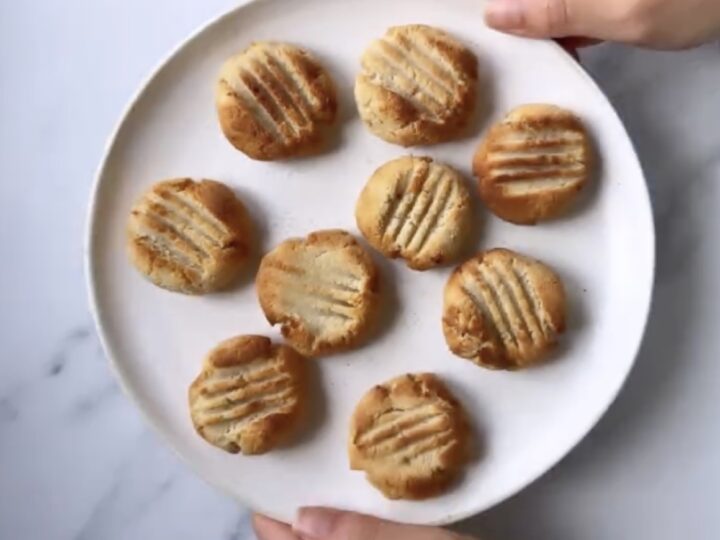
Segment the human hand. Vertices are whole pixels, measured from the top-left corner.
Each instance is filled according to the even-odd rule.
[[[440,528],[404,525],[354,513],[322,508],[304,508],[299,511],[296,521],[292,526],[279,522],[258,514],[253,515],[253,526],[259,540],[474,540]]]
[[[679,49],[694,46],[720,37],[720,0],[490,0],[486,12],[486,23],[497,30],[528,37],[547,38],[579,37],[622,42],[662,49]]]

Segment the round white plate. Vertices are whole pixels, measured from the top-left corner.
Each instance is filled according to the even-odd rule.
[[[287,521],[301,505],[330,505],[415,523],[446,523],[477,513],[517,492],[555,464],[589,431],[613,400],[632,366],[643,332],[651,296],[654,258],[653,226],[647,191],[638,161],[620,119],[590,78],[557,45],[502,36],[482,26],[483,3],[477,0],[264,0],[245,4],[207,26],[178,49],[139,92],[112,139],[97,179],[90,210],[87,262],[92,305],[105,348],[127,392],[161,434],[201,476],[254,509]],[[206,352],[221,340],[241,333],[279,334],[264,321],[250,278],[230,292],[202,297],[189,297],[164,291],[143,279],[127,262],[124,247],[124,225],[134,199],[156,180],[181,176],[214,178],[229,184],[246,200],[261,231],[264,251],[290,236],[300,236],[316,229],[341,227],[355,232],[354,203],[363,185],[376,166],[407,151],[375,138],[363,128],[354,111],[351,88],[363,48],[390,25],[418,22],[436,25],[461,37],[478,54],[486,84],[488,112],[464,141],[415,150],[447,162],[470,175],[471,155],[485,127],[511,107],[528,102],[549,102],[568,107],[583,117],[592,131],[602,164],[579,209],[563,220],[534,227],[512,226],[484,213],[477,249],[503,245],[546,261],[564,276],[571,306],[569,331],[555,360],[539,368],[513,373],[487,371],[449,353],[440,328],[442,290],[450,268],[414,273],[398,262],[381,261],[384,291],[395,300],[380,336],[359,350],[317,361],[319,380],[313,428],[293,447],[258,457],[231,456],[211,446],[195,434],[189,418],[186,394]],[[349,470],[346,454],[347,423],[357,400],[373,385],[399,374],[418,371],[435,371],[448,381],[471,415],[483,452],[467,469],[462,481],[444,496],[423,502],[391,502],[368,484],[362,473]],[[342,101],[340,134],[330,150],[315,158],[276,163],[254,162],[232,148],[219,131],[213,100],[214,81],[223,60],[257,39],[286,40],[311,49],[325,62],[337,82]]]

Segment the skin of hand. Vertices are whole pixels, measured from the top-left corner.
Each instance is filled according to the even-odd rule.
[[[549,38],[581,37],[621,42],[661,49],[680,49],[695,46],[720,37],[720,0],[490,0],[485,15],[487,26],[509,33],[528,37]]]
[[[475,540],[440,528],[406,525],[387,521],[368,516],[326,508],[304,508],[299,511],[295,522],[291,525],[279,522],[258,514],[253,515],[253,524],[258,540]]]

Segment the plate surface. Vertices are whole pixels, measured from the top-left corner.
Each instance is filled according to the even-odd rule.
[[[613,400],[631,368],[643,333],[651,295],[654,258],[653,225],[645,182],[630,141],[615,112],[588,76],[557,45],[503,36],[482,26],[483,3],[476,0],[265,0],[245,4],[207,26],[178,49],[138,94],[110,142],[91,203],[86,257],[92,305],[105,349],[125,388],[158,431],[201,476],[254,509],[288,521],[300,505],[317,504],[346,508],[415,523],[447,523],[477,513],[517,492],[560,460],[592,427]],[[555,361],[529,371],[513,373],[487,371],[448,353],[440,328],[442,290],[450,268],[419,273],[380,259],[385,291],[393,300],[380,335],[363,349],[318,361],[317,417],[301,444],[259,457],[248,458],[225,454],[195,435],[187,411],[187,387],[198,372],[203,355],[220,340],[241,333],[279,334],[268,326],[257,303],[251,277],[231,292],[196,298],[166,292],[143,280],[127,262],[124,247],[124,225],[133,200],[155,180],[181,176],[214,178],[228,183],[246,200],[260,228],[265,251],[289,236],[301,236],[315,229],[341,227],[355,232],[354,202],[369,175],[383,162],[406,152],[366,133],[353,109],[352,84],[363,48],[390,25],[417,22],[437,25],[461,37],[480,57],[487,108],[465,140],[421,150],[458,168],[470,178],[470,158],[484,128],[511,107],[526,102],[550,102],[571,108],[583,117],[591,129],[602,162],[595,183],[576,212],[561,221],[534,227],[512,226],[484,213],[477,248],[508,247],[547,261],[564,276],[571,304],[570,327]],[[481,452],[457,487],[442,497],[423,502],[389,502],[366,482],[362,473],[349,471],[345,449],[348,419],[358,399],[372,385],[408,371],[435,371],[443,376],[462,400],[474,422]],[[313,50],[330,68],[342,98],[342,125],[332,148],[316,158],[277,163],[252,162],[224,140],[216,120],[213,99],[214,80],[223,60],[256,39],[288,40]]]

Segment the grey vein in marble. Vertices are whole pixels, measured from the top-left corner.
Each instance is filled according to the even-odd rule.
[[[17,420],[19,416],[19,412],[10,401],[6,398],[0,398],[0,424],[6,423],[13,422]]]
[[[73,357],[73,353],[77,347],[81,346],[89,339],[95,339],[94,331],[91,325],[83,325],[72,329],[66,335],[59,344],[57,350],[53,354],[51,358],[48,373],[51,378],[61,374]]]
[[[120,388],[117,382],[113,380],[109,380],[106,384],[93,389],[90,393],[78,399],[72,406],[70,413],[71,417],[75,420],[80,420],[83,416],[93,412],[107,400],[116,397],[120,395]]]
[[[151,464],[158,459],[152,452],[148,457],[146,450],[149,434],[145,433],[140,438],[128,455],[128,459],[119,466],[113,475],[113,482],[107,489],[105,493],[96,503],[92,509],[85,523],[75,536],[75,540],[94,540],[104,533],[104,529],[107,524],[108,516],[113,516],[116,520],[119,511],[121,522],[141,519],[144,514],[150,511],[155,503],[168,493],[176,479],[174,473],[157,466],[148,468],[146,463],[149,459]],[[132,490],[128,491],[128,482],[139,475],[150,484],[142,487],[140,492],[134,494]],[[136,484],[132,487],[140,487]]]

